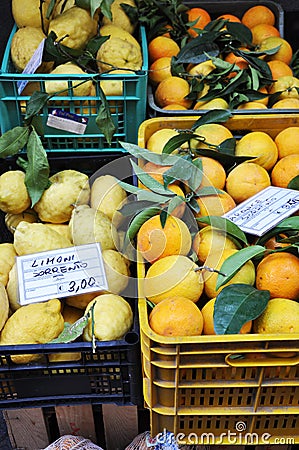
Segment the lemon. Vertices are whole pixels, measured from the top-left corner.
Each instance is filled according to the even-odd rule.
[[[37,28],[42,26],[41,16],[41,12],[40,8],[42,8],[42,17],[45,28],[45,31],[47,31],[49,21],[46,17],[48,8],[51,0],[44,0],[41,4],[40,0],[12,0],[11,4],[12,8],[12,14],[15,22],[19,29],[26,26],[35,27]]]
[[[140,46],[138,47],[132,43],[127,40],[116,37],[111,37],[102,44],[98,51],[96,56],[97,60],[98,68],[100,73],[109,71],[113,68],[124,69],[130,69],[134,71],[140,70],[142,66],[142,55]]]
[[[94,332],[95,338],[101,341],[105,341],[121,339],[131,328],[133,321],[133,312],[130,305],[122,296],[109,293],[98,296],[88,304],[84,314],[86,314],[94,304]],[[84,330],[83,335],[85,341],[92,341],[92,318],[90,317],[87,325]]]
[[[90,189],[88,176],[78,171],[69,169],[61,171],[50,177],[51,186],[44,191],[40,200],[35,204],[34,209],[37,213],[40,219],[45,222],[58,223],[64,223],[69,221],[75,205],[86,204],[89,202],[90,194]]]
[[[136,23],[132,23],[127,15],[121,5],[122,3],[127,4],[133,7],[137,7],[134,0],[114,0],[110,8],[111,8],[112,20],[105,16],[103,16],[102,23],[103,25],[112,24],[121,28],[125,30],[132,35],[136,27]]]
[[[3,173],[0,177],[0,209],[7,213],[19,214],[29,208],[31,202],[25,183],[25,173],[21,171],[17,170],[11,170]]]
[[[96,178],[91,187],[90,205],[93,208],[101,211],[105,214],[112,220],[118,208],[123,205],[123,203],[127,198],[127,194],[125,190],[121,187],[117,178],[111,175],[107,174],[108,175],[103,175]]]
[[[73,245],[69,240],[46,225],[42,223],[36,223],[20,222],[14,234],[14,242],[13,242],[15,250],[18,255],[26,255],[38,252],[70,247]]]
[[[29,209],[17,214],[7,213],[5,215],[5,224],[8,229],[11,233],[14,233],[17,226],[21,221],[25,221],[30,223],[34,223],[38,221],[38,218],[36,213],[33,209]]]
[[[54,80],[48,79],[50,80],[45,81],[45,91],[49,94],[54,94],[64,96],[70,96],[70,86],[74,96],[89,96],[91,92],[92,88],[92,80],[86,80],[83,84],[82,81],[84,80],[75,81],[71,81],[69,86],[68,80]],[[57,75],[61,74],[70,75],[87,75],[80,67],[75,64],[71,62],[67,62],[67,63],[59,65],[49,73],[52,75]]]
[[[0,340],[0,345],[40,344],[49,342],[57,337],[63,331],[64,325],[64,320],[61,311],[61,302],[57,299],[52,299],[48,301],[40,303],[34,303],[21,307],[12,314],[6,322],[2,330]],[[16,363],[29,363],[40,356],[27,354],[25,355],[12,355],[11,358]]]
[[[110,219],[102,212],[89,207],[88,205],[82,205],[75,208],[73,212],[69,223],[72,239],[74,245],[81,245],[90,243],[99,242],[101,246],[102,251],[106,249],[115,249],[117,246],[117,233],[115,228]]]
[[[15,261],[16,254],[15,249],[13,244],[9,243],[3,243],[1,244],[0,245],[0,283],[6,286],[8,281],[9,273]]]
[[[59,42],[62,38],[62,44],[73,49],[83,49],[91,38],[96,35],[98,25],[97,20],[92,18],[89,12],[85,9],[75,6],[74,6],[69,9],[65,10],[62,14],[51,20],[49,24],[48,35],[52,30],[56,35]]]
[[[0,331],[2,330],[8,318],[9,314],[9,304],[8,297],[4,286],[1,282],[0,285]]]

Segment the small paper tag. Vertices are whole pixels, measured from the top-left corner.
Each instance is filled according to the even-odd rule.
[[[264,189],[247,200],[241,203],[235,208],[223,215],[223,217],[228,219],[240,227],[243,231],[254,235],[261,236],[274,227],[284,219],[299,210],[299,191],[295,190],[271,186]]]
[[[108,285],[105,272],[102,255],[99,242],[90,244],[21,256],[16,257],[19,292],[19,301],[20,305],[24,305],[32,303],[44,301],[54,298],[59,298],[82,294],[83,293],[94,292],[108,289]]]
[[[88,118],[69,112],[59,109],[53,109],[49,115],[47,121],[47,125],[54,128],[63,130],[77,134],[84,134],[88,123]]]
[[[27,64],[22,73],[25,74],[32,74],[36,72],[37,68],[41,65],[42,61],[42,58],[44,49],[45,39],[43,39],[35,51],[30,60]],[[22,92],[27,84],[28,84],[29,80],[23,80],[17,82],[18,91],[18,95],[21,95]]]

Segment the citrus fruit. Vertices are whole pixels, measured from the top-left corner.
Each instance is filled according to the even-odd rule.
[[[171,58],[170,56],[166,56],[157,59],[150,65],[149,70],[149,79],[154,85],[159,83],[170,76],[172,76],[171,69]]]
[[[288,155],[280,159],[275,165],[272,170],[271,175],[271,181],[273,186],[279,186],[277,187],[287,188],[290,181],[294,178],[299,175],[299,154],[294,154]]]
[[[167,142],[173,137],[178,135],[179,134],[175,129],[169,128],[164,128],[154,131],[147,141],[146,146],[147,149],[156,153],[162,153],[164,147]]]
[[[211,216],[221,216],[232,209],[236,206],[236,204],[232,197],[226,192],[223,190],[219,190],[221,191],[211,195],[201,196],[195,199],[200,209],[200,211],[195,214],[196,217]]]
[[[293,72],[290,66],[284,62],[279,60],[271,60],[273,61],[268,61],[268,65],[271,71],[272,76],[273,80],[277,80],[279,78],[283,76],[293,76]]]
[[[151,63],[156,60],[162,57],[170,57],[175,56],[179,53],[180,49],[179,45],[171,38],[164,36],[157,36],[148,43],[148,49],[149,59]]]
[[[209,100],[211,101],[204,102],[206,101],[197,101],[193,109],[197,110],[202,109],[228,109],[229,107],[229,105],[225,99],[218,97],[220,98],[216,98]]]
[[[275,103],[272,105],[272,109],[298,109],[299,107],[299,98],[284,98],[280,100],[279,100]]]
[[[269,90],[270,95],[271,94],[280,93],[280,94],[277,100],[283,99],[286,98],[299,98],[299,95],[297,89],[299,86],[299,80],[297,77],[291,76],[285,76],[278,78],[271,86]]]
[[[277,48],[279,49],[275,53],[271,55],[267,55],[264,57],[265,61],[278,60],[285,62],[288,66],[291,63],[293,52],[292,48],[289,42],[279,36],[269,36],[260,42],[258,46],[258,50],[261,51]]]
[[[211,20],[210,14],[205,9],[197,7],[192,7],[194,8],[190,8],[187,12],[188,20],[190,27],[189,26],[188,32],[191,37],[197,37],[198,33],[197,29],[203,29]]]
[[[186,110],[189,109],[184,106],[179,104],[170,104],[165,106],[161,109],[166,110]]]
[[[235,242],[228,237],[225,232],[215,228],[211,226],[206,226],[197,232],[193,239],[192,246],[193,250],[196,252],[198,259],[201,263],[204,263],[210,254],[221,253],[226,249],[236,249],[238,248]]]
[[[199,79],[204,77],[210,74],[216,67],[213,63],[212,60],[206,60],[208,61],[204,61],[195,65],[191,68],[189,69],[189,73],[192,77],[193,76],[199,77]]]
[[[264,311],[258,318],[254,320],[253,327],[253,331],[256,333],[266,334],[291,333],[299,333],[299,303],[291,299],[280,297],[277,297],[270,299]]]
[[[194,161],[201,160],[202,166],[202,171],[203,175],[202,180],[200,187],[207,186],[214,186],[215,188],[222,189],[224,188],[226,179],[226,173],[224,168],[219,161],[209,157],[203,156],[194,159]]]
[[[232,279],[223,285],[216,291],[216,284],[218,275],[219,274],[215,272],[203,271],[204,287],[204,291],[208,298],[212,298],[217,296],[217,295],[225,286],[237,283],[247,284],[250,285],[254,285],[255,279],[255,269],[254,265],[250,259],[243,265],[233,277]],[[205,262],[205,266],[214,269],[220,270],[223,263],[228,257],[238,252],[238,249],[224,249],[222,254],[218,253],[211,253],[208,257]]]
[[[272,36],[279,36],[280,38],[280,33],[278,29],[274,26],[267,24],[258,24],[251,28],[252,38],[252,43],[253,45],[257,45],[259,44],[265,39]]]
[[[152,217],[142,224],[138,232],[137,239],[137,248],[145,260],[151,262],[169,255],[187,255],[189,252],[191,247],[192,241],[190,232],[186,224],[180,219],[169,215],[163,228],[161,224],[160,215],[157,215]]]
[[[196,270],[198,267],[191,259],[183,255],[170,255],[155,261],[147,270],[143,283],[143,292],[146,298],[156,304],[165,299],[170,297],[183,296],[195,302],[197,302],[202,294],[204,286],[202,276],[200,271]]]
[[[268,24],[273,26],[275,23],[275,16],[272,10],[268,7],[264,5],[256,5],[247,9],[243,15],[241,19],[242,23],[246,26],[251,29],[254,26],[261,23]]]
[[[278,152],[277,147],[274,141],[266,132],[258,131],[251,131],[245,135],[237,142],[236,147],[235,154],[238,156],[250,156],[255,157],[251,162],[257,163],[263,167],[267,170],[270,170],[275,164],[278,158]]]
[[[203,330],[202,334],[205,335],[215,335],[216,333],[214,327],[214,309],[216,298],[216,297],[213,298],[209,300],[208,300],[201,310],[201,311],[203,318]],[[239,333],[244,334],[249,333],[251,330],[252,325],[252,321],[248,321],[248,322],[244,324],[241,328]]]
[[[283,297],[295,300],[299,298],[299,286],[298,282],[299,276],[299,258],[292,254],[287,252],[275,252],[277,253],[272,253],[264,257],[257,266],[256,279],[256,285],[257,289],[270,291],[271,298],[278,297]]]
[[[265,188],[271,185],[270,177],[266,169],[259,165],[255,163],[245,162],[234,167],[229,173],[226,180],[226,192],[231,195],[231,196],[237,204],[245,200],[259,192]]]
[[[153,331],[160,335],[167,336],[186,336],[201,335],[203,327],[203,319],[202,314],[198,307],[190,299],[183,297],[172,297],[162,300],[161,302],[154,306],[149,316],[149,324]]]
[[[163,108],[165,106],[172,104],[179,104],[188,108],[192,105],[192,100],[188,100],[186,97],[190,94],[190,86],[187,80],[184,79],[177,76],[170,76],[160,82],[157,87],[154,96],[155,96],[155,100],[158,106]]]
[[[0,177],[0,209],[7,213],[18,214],[23,212],[29,208],[31,202],[27,188],[25,182],[25,172],[18,170],[10,170],[3,173]]]
[[[291,126],[281,130],[276,136],[274,140],[277,146],[278,150],[278,158],[280,159],[291,154],[299,154],[299,126]]]
[[[234,64],[238,66],[240,69],[244,69],[248,67],[248,61],[241,56],[237,55],[233,52],[229,52],[225,57],[224,59],[225,61],[231,63],[229,64]],[[246,51],[246,48],[240,47],[239,50]]]
[[[198,126],[193,132],[200,136],[200,140],[191,140],[191,146],[194,148],[210,148],[214,146],[218,146],[227,139],[234,138],[231,132],[228,128],[223,125],[214,123],[208,123],[210,124],[205,124]]]
[[[236,16],[232,14],[223,14],[219,16],[218,15],[217,19],[222,19],[230,21],[230,22],[234,22],[241,23],[241,20]]]
[[[248,101],[250,102],[245,102],[238,106],[237,109],[239,110],[256,109],[267,109],[267,106],[262,103],[260,103],[256,101]]]

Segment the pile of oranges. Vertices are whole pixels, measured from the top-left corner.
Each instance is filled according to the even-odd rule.
[[[257,5],[250,8],[240,17],[230,14],[223,14],[216,19],[223,20],[224,25],[229,22],[243,24],[251,33],[251,44],[249,49],[247,44],[239,44],[238,49],[230,49],[229,46],[218,56],[225,62],[231,65],[231,70],[223,75],[228,80],[239,74],[240,70],[246,71],[251,68],[251,63],[244,57],[244,52],[252,55],[256,51],[256,58],[264,61],[268,64],[269,75],[268,80],[260,80],[259,85],[255,87],[256,91],[265,95],[257,96],[253,100],[245,99],[232,107],[227,96],[218,95],[216,90],[214,95],[210,81],[214,75],[220,77],[212,58],[197,64],[188,64],[180,74],[172,71],[172,63],[182,49],[181,45],[172,34],[171,25],[163,35],[156,36],[148,43],[149,63],[149,79],[154,91],[154,100],[158,107],[167,110],[202,110],[218,108],[231,109],[295,109],[299,107],[299,96],[298,92],[299,80],[292,70],[292,60],[294,52],[290,43],[281,36],[274,13],[267,5]],[[189,41],[196,38],[199,34],[208,30],[207,26],[213,22],[207,9],[192,6],[187,12],[187,32]],[[191,94],[191,85],[195,78],[199,82],[201,87],[198,91],[196,98]]]
[[[149,315],[149,324],[156,333],[166,336],[179,336],[209,334],[216,334],[214,326],[214,306],[218,295],[227,286],[241,283],[269,293],[270,299],[266,308],[260,316],[243,324],[239,333],[299,333],[299,255],[290,249],[290,244],[270,239],[266,242],[262,256],[256,260],[248,260],[231,279],[219,288],[216,287],[218,274],[224,261],[244,247],[238,240],[211,223],[207,226],[195,219],[205,217],[218,217],[231,210],[240,203],[269,186],[288,187],[289,182],[299,174],[299,148],[298,144],[299,126],[290,126],[277,133],[274,138],[264,131],[250,131],[236,139],[236,155],[254,157],[229,169],[211,156],[194,156],[202,173],[202,180],[199,189],[214,188],[218,192],[197,196],[196,201],[199,208],[191,213],[187,202],[183,202],[184,209],[176,207],[162,225],[161,216],[159,212],[144,222],[139,229],[137,236],[137,248],[144,261],[146,269],[143,281],[143,294],[153,307]],[[197,127],[194,132],[203,139],[196,142],[191,140],[190,145],[193,149],[207,149],[211,144],[215,148],[228,139],[234,137],[227,124],[207,123]],[[179,134],[178,130],[162,127],[150,135],[145,148],[159,155],[170,138]],[[163,175],[170,167],[140,160],[143,170],[162,185],[165,181]],[[191,191],[187,182],[174,178],[169,187],[175,187],[180,189],[178,196],[186,200]],[[252,236],[249,246],[255,243]],[[181,152],[187,149],[182,145]]]

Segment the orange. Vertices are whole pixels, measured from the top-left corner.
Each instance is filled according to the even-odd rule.
[[[160,220],[160,215],[155,215],[142,224],[138,231],[137,240],[137,248],[145,260],[152,262],[165,256],[182,254],[183,255],[187,255],[190,250],[192,242],[191,235],[187,226],[181,219],[172,216],[168,216],[163,229]]]
[[[283,252],[275,252],[277,253],[272,253],[264,257],[258,265],[256,273],[256,287],[260,290],[269,290],[271,298],[278,297],[282,297],[295,300],[299,298],[299,285],[298,281],[299,277],[299,258],[291,253]]]
[[[236,64],[240,69],[244,69],[248,67],[248,63],[243,57],[236,55],[232,52],[230,52],[224,57],[225,61],[230,63],[231,64]],[[242,47],[239,49],[244,51],[247,49]]]
[[[277,187],[287,188],[290,181],[295,177],[299,175],[299,153],[297,154],[291,154],[284,157],[279,160],[275,165],[272,170],[271,175],[271,181],[273,186],[279,186]]]
[[[252,156],[256,158],[250,161],[258,164],[265,168],[266,170],[270,170],[275,164],[278,158],[278,152],[277,147],[274,141],[267,133],[259,131],[252,131],[243,136],[237,143],[235,153],[238,156]]]
[[[189,258],[183,255],[170,255],[154,262],[147,270],[143,283],[143,292],[146,298],[156,304],[165,299],[165,298],[176,297],[185,297],[196,303],[202,295],[204,286],[201,271],[197,270],[198,266]]]
[[[209,157],[201,156],[194,160],[200,159],[202,164],[202,170],[203,174],[202,181],[200,187],[207,186],[213,186],[219,189],[224,189],[226,178],[226,174],[225,170],[219,161]]]
[[[151,63],[156,60],[162,57],[170,57],[175,56],[179,53],[180,49],[179,45],[171,38],[164,36],[157,36],[149,42],[148,47],[149,59]]]
[[[279,60],[271,60],[273,61],[268,61],[268,65],[271,71],[272,76],[273,80],[277,80],[279,78],[283,76],[293,76],[293,72],[290,66],[284,62]]]
[[[258,318],[254,320],[253,328],[255,333],[268,334],[291,333],[299,333],[299,303],[290,299],[278,297],[279,298],[272,298],[268,303],[264,311]],[[295,356],[292,352],[287,353],[283,352],[275,352],[272,356],[284,357],[290,356],[289,357]]]
[[[189,69],[187,68],[188,73],[193,76],[199,77],[199,79],[203,78],[210,74],[216,67],[213,63],[212,60],[207,60],[190,67]]]
[[[225,232],[215,228],[211,226],[206,226],[197,232],[193,239],[192,248],[196,252],[198,259],[201,263],[204,263],[208,256],[212,253],[222,253],[226,249],[236,249],[238,248],[235,242],[228,237]]]
[[[203,196],[196,198],[200,211],[194,215],[197,217],[201,217],[210,215],[211,216],[221,216],[227,212],[233,209],[236,205],[236,204],[232,197],[222,189],[220,193],[216,193],[212,195]]]
[[[164,172],[171,168],[173,166],[166,166],[158,165],[152,162],[147,162],[142,168],[146,173],[150,174],[150,176],[154,178],[162,184],[164,184],[163,176]],[[180,182],[177,180],[174,182],[177,184]]]
[[[298,109],[299,107],[299,98],[294,98],[288,97],[290,98],[284,98],[278,101],[272,105],[272,109]]]
[[[156,130],[152,135],[151,135],[147,141],[146,146],[147,149],[156,153],[162,153],[164,147],[167,142],[173,137],[178,135],[179,133],[175,130],[171,128],[164,128]]]
[[[203,318],[203,333],[201,334],[208,335],[216,335],[216,333],[214,327],[214,309],[216,298],[217,297],[215,297],[211,299],[202,307],[201,311]],[[252,325],[252,321],[249,321],[243,325],[239,333],[244,334],[249,333],[251,330]]]
[[[167,78],[172,75],[171,72],[171,57],[169,56],[165,56],[167,57],[162,57],[157,59],[150,65],[149,70],[149,77],[150,81],[154,84],[156,84],[160,83],[163,79]]]
[[[239,110],[256,109],[268,109],[266,105],[257,101],[249,101],[241,104],[236,108]]]
[[[191,144],[192,148],[212,148],[207,144],[211,144],[214,146],[218,146],[227,139],[233,138],[233,134],[231,132],[228,128],[221,124],[214,123],[205,124],[201,125],[195,129],[194,133],[195,133],[199,136],[200,140],[191,140]]]
[[[278,150],[278,158],[280,159],[288,155],[293,154],[299,154],[299,129],[298,125],[293,127],[289,127],[285,128],[279,132],[276,136],[274,140],[277,146]]]
[[[255,163],[245,162],[234,167],[229,173],[226,180],[226,189],[227,193],[231,195],[235,202],[238,204],[259,192],[265,188],[271,185],[270,177],[266,169],[259,165]]]
[[[203,327],[203,317],[199,308],[190,299],[183,297],[171,297],[164,300],[154,306],[149,316],[149,324],[153,331],[164,336],[186,336],[201,335]]]
[[[203,271],[204,287],[204,291],[208,298],[212,298],[217,296],[220,291],[226,286],[233,284],[239,283],[251,285],[254,285],[255,279],[255,269],[254,265],[250,259],[242,266],[232,278],[232,279],[216,290],[216,285],[218,274],[217,272],[212,272],[205,270]],[[222,265],[226,259],[232,255],[236,254],[240,250],[234,249],[226,249],[221,253],[211,253],[208,257],[205,262],[205,266],[215,269],[220,270]]]
[[[274,26],[267,24],[258,24],[251,28],[252,36],[252,43],[253,45],[257,45],[259,44],[265,39],[272,36],[276,36],[280,37],[280,33],[278,29]]]
[[[206,10],[202,8],[194,7],[195,8],[190,8],[187,12],[188,22],[192,24],[188,30],[189,35],[192,37],[197,37],[198,33],[197,29],[203,29],[211,20],[210,14]]]
[[[241,21],[237,16],[230,14],[223,14],[219,16],[218,15],[217,19],[222,19],[227,20],[231,22],[234,22],[241,23]]]
[[[266,24],[272,25],[272,27],[275,23],[275,16],[271,9],[264,5],[256,5],[254,6],[249,8],[243,15],[241,20],[244,25],[251,29],[252,28],[256,25],[261,23]]]
[[[161,109],[166,110],[186,110],[189,109],[184,106],[179,104],[170,104],[165,106]]]
[[[264,61],[279,60],[284,62],[288,65],[290,64],[292,59],[293,53],[292,47],[291,47],[290,43],[281,37],[277,36],[271,36],[264,39],[258,46],[258,50],[260,51],[273,49],[279,47],[276,53],[272,55],[266,55],[262,58],[266,60]]]
[[[279,78],[272,84],[270,89],[269,90],[269,94],[273,94],[277,92],[282,92],[279,96],[279,101],[280,99],[289,98],[299,98],[299,95],[297,89],[299,86],[299,80],[297,77],[291,76],[283,76]]]
[[[168,105],[173,104],[179,104],[187,108],[190,108],[192,104],[192,100],[188,100],[186,97],[190,94],[190,87],[189,83],[185,79],[175,76],[170,76],[165,79],[159,83],[155,92],[155,100],[158,106],[162,108]]]

